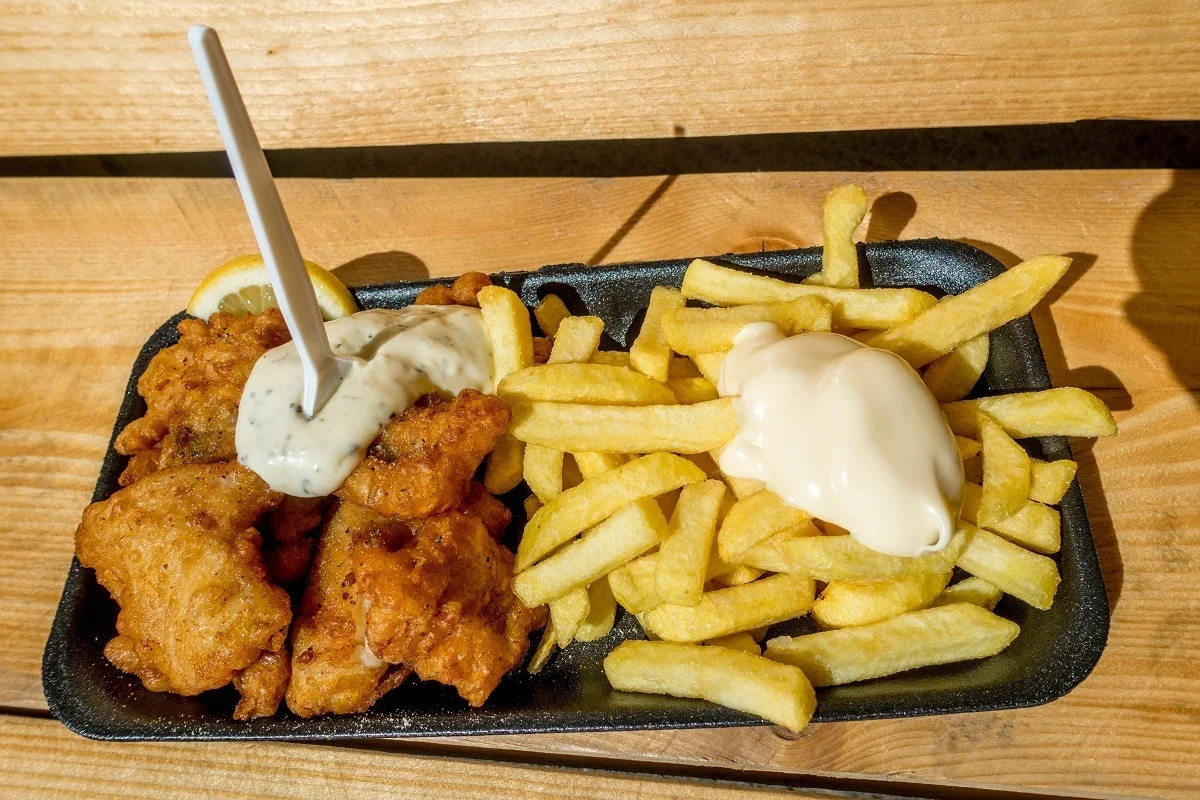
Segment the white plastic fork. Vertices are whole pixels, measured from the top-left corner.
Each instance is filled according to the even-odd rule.
[[[277,299],[303,365],[304,381],[302,411],[310,419],[335,392],[343,377],[359,359],[335,355],[330,347],[314,290],[273,179],[217,33],[207,26],[197,25],[189,29],[188,39],[261,253]]]

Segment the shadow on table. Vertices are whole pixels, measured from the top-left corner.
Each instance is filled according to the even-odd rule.
[[[386,251],[363,255],[333,269],[332,272],[345,284],[350,287],[376,283],[425,280],[431,276],[423,260],[411,253],[400,251]]]
[[[1197,262],[1200,245],[1200,174],[1187,171],[1174,171],[1170,188],[1149,203],[1139,217],[1133,232],[1130,256],[1140,284],[1140,291],[1125,303],[1125,315],[1167,359],[1178,383],[1188,389],[1200,388],[1200,267]]]

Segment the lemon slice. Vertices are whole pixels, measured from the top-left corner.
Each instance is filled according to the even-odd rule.
[[[219,311],[239,316],[256,313],[278,305],[261,255],[254,254],[234,258],[205,277],[193,294],[186,309],[190,315],[204,319]],[[322,317],[326,321],[347,316],[359,311],[356,302],[342,282],[330,272],[311,262],[304,261],[315,290]]]

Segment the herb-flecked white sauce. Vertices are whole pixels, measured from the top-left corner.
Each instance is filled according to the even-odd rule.
[[[303,372],[294,342],[270,350],[255,363],[242,395],[236,429],[238,461],[264,479],[272,489],[300,498],[331,495],[365,456],[368,447],[393,415],[403,412],[422,395],[435,391],[450,397],[468,388],[488,393],[492,387],[492,353],[479,310],[471,307],[422,305],[396,310],[375,309],[326,323],[327,336],[336,355],[360,357],[324,406],[309,420],[302,412]]]

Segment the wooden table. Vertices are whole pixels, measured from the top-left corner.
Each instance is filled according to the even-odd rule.
[[[609,262],[813,244],[819,239],[821,198],[832,185],[857,180],[873,199],[868,239],[938,236],[971,241],[1009,264],[1044,251],[1074,255],[1071,272],[1035,318],[1055,384],[1092,388],[1114,408],[1122,434],[1075,450],[1114,615],[1108,647],[1094,673],[1069,696],[1043,707],[1007,712],[813,726],[794,740],[767,728],[381,742],[352,747],[290,744],[114,744],[83,741],[48,717],[40,684],[40,655],[72,552],[72,533],[92,489],[133,356],[151,330],[179,308],[207,270],[255,246],[231,180],[25,178],[0,180],[0,698],[0,797],[340,797],[372,790],[403,797],[730,797],[766,793],[755,784],[931,796],[986,795],[988,790],[1110,797],[1192,797],[1200,793],[1200,527],[1200,173],[1141,170],[1103,171],[699,174],[618,179],[284,180],[280,188],[305,254],[353,284],[575,261]],[[216,139],[176,33],[202,16],[221,28],[266,144],[292,146],[669,135],[676,122],[690,134],[943,124],[1000,124],[1124,114],[1164,119],[1197,117],[1198,15],[1193,4],[1017,3],[815,3],[787,12],[768,2],[728,8],[697,2],[622,9],[571,1],[543,14],[535,3],[459,4],[352,12],[347,4],[249,3],[227,12],[196,4],[51,4],[4,13],[0,43],[0,151],[7,154],[163,151],[215,147]],[[836,107],[821,95],[841,83]]]

